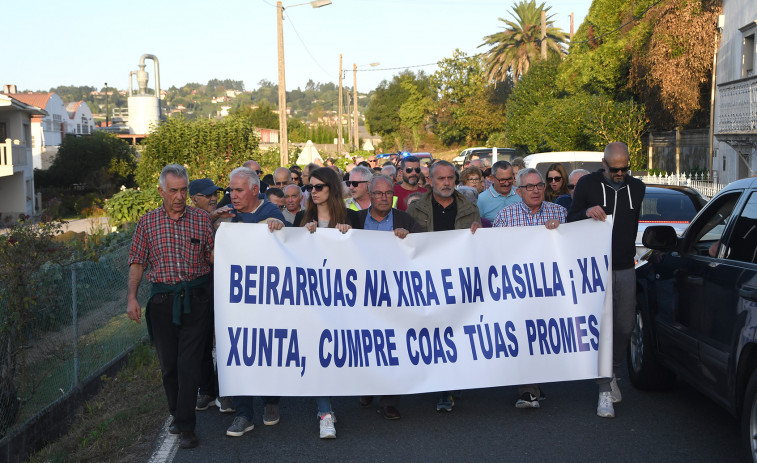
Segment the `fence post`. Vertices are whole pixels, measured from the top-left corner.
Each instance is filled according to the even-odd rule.
[[[648,171],[652,171],[653,167],[653,136],[651,130],[648,134]]]
[[[676,174],[680,174],[680,128],[676,126],[675,131],[675,147],[676,167]]]
[[[78,315],[77,292],[77,283],[76,262],[73,262],[71,269],[72,291],[72,311],[73,333],[74,337],[73,342],[74,375],[74,385],[78,384],[79,380],[79,366],[78,343]]]

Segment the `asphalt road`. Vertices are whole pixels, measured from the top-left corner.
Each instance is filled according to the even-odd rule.
[[[256,401],[255,429],[240,438],[225,437],[225,431],[233,419],[233,414],[220,414],[215,406],[198,414],[197,432],[201,446],[191,450],[177,450],[173,462],[322,461],[469,461],[474,460],[520,462],[564,461],[569,462],[654,462],[720,462],[739,461],[739,425],[736,419],[690,387],[680,384],[671,392],[653,393],[634,390],[622,369],[620,385],[624,401],[616,406],[616,419],[603,419],[596,416],[597,389],[592,380],[541,385],[547,396],[540,409],[522,410],[513,408],[518,393],[515,386],[464,391],[452,413],[435,412],[436,394],[405,395],[400,402],[401,420],[387,421],[377,414],[375,406],[361,408],[357,397],[340,397],[331,399],[337,418],[337,440],[319,440],[314,398],[281,398],[281,422],[274,426],[263,426],[262,421],[262,402]]]

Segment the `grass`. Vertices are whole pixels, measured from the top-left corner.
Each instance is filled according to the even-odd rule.
[[[114,377],[104,377],[104,386],[98,394],[84,404],[73,418],[68,433],[28,458],[30,463],[49,463],[103,461],[121,463],[146,462],[153,449],[153,440],[163,424],[167,413],[158,361],[151,347],[140,343],[129,357],[127,365]]]

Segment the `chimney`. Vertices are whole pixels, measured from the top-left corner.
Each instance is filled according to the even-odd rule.
[[[4,93],[9,94],[16,94],[17,92],[17,86],[14,84],[5,84],[4,87]]]

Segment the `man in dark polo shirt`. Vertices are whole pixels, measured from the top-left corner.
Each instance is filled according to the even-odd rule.
[[[214,243],[212,226],[208,213],[193,207],[187,207],[188,181],[187,171],[180,165],[172,163],[161,170],[158,189],[163,201],[162,206],[145,214],[140,218],[133,236],[129,254],[129,273],[127,299],[127,315],[134,321],[141,323],[141,307],[137,299],[137,291],[144,272],[152,284],[151,293],[145,312],[145,319],[160,362],[163,382],[170,412],[173,417],[169,432],[180,435],[180,448],[193,448],[199,444],[195,431],[195,404],[198,387],[202,379],[201,368],[202,355],[207,341],[211,313],[207,285],[211,270]]]
[[[481,220],[478,208],[455,189],[455,168],[449,161],[438,161],[430,167],[431,186],[432,190],[425,193],[423,197],[413,202],[408,206],[407,213],[412,216],[424,231],[442,231],[458,229],[470,229],[473,234],[481,225]],[[437,411],[451,412],[455,403],[449,390],[441,393],[437,406]]]

